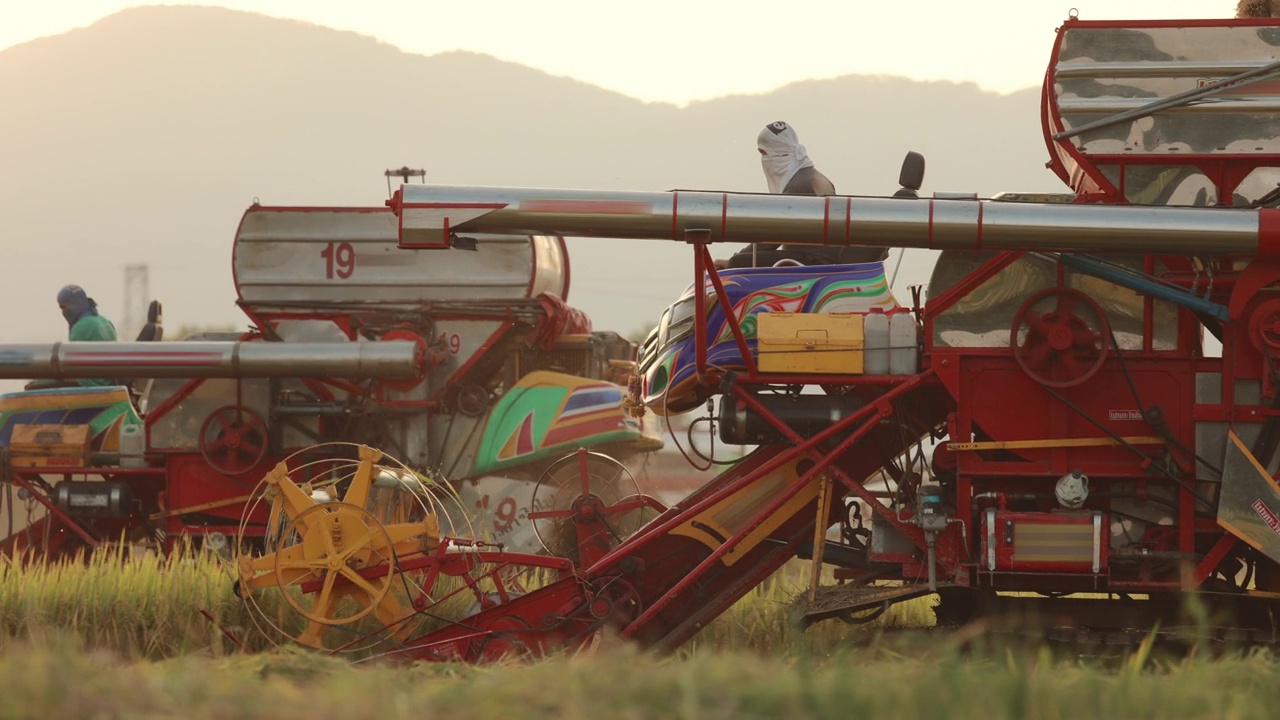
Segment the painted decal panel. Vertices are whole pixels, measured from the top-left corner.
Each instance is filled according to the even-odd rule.
[[[609,443],[629,443],[636,451],[655,450],[661,446],[661,439],[623,409],[624,388],[610,383],[546,371],[536,371],[525,376],[506,393],[493,409],[487,422],[472,476],[478,476],[540,460],[558,457],[585,445],[594,446]]]
[[[97,388],[60,388],[0,395],[0,445],[7,445],[10,441],[15,425],[24,424],[89,425],[92,439],[91,452],[115,452],[119,450],[119,432],[123,425],[142,425],[132,405],[125,387],[109,386]]]
[[[798,459],[787,464],[772,473],[765,475],[671,531],[672,534],[686,536],[703,543],[713,550],[717,549],[767,507],[774,499],[799,479],[798,464],[803,461]],[[730,567],[739,559],[745,556],[765,538],[807,504],[814,501],[817,496],[820,483],[815,480],[810,482],[764,522],[746,535],[739,545],[725,554],[721,560]]]
[[[867,313],[876,306],[887,312],[897,307],[885,276],[883,262],[847,265],[741,269],[721,271],[720,276],[735,317],[751,352],[755,352],[757,315],[767,312],[844,313]],[[641,352],[642,395],[645,404],[659,414],[677,414],[693,409],[701,402],[694,390],[696,375],[693,323],[694,289],[691,285],[676,303],[665,313],[661,324],[650,336],[653,340]],[[707,355],[708,365],[728,369],[741,369],[745,365],[725,313],[708,284],[706,326],[710,344]]]

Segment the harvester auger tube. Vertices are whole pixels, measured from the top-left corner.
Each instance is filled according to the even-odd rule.
[[[244,342],[109,343],[91,342],[64,342],[49,344],[0,344],[0,379],[73,379],[138,375],[154,378],[336,377],[390,379],[414,379],[424,373],[425,351],[419,343],[404,341],[321,343],[248,341]]]
[[[1135,206],[1008,202],[988,200],[924,199],[839,196],[820,197],[691,191],[641,192],[419,185],[404,185],[390,203],[401,218],[401,246],[437,246],[465,233],[553,233],[571,236],[634,239],[684,240],[689,231],[705,231],[709,242],[778,243],[836,246],[881,246],[934,249],[1051,251],[1280,256],[1280,209],[1266,208],[1139,207]]]

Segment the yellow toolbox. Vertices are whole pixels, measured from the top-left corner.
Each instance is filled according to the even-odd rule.
[[[13,429],[9,448],[11,465],[15,467],[82,467],[88,463],[91,437],[89,425],[73,424],[64,425],[46,424],[16,424]]]
[[[826,374],[861,374],[863,370],[864,329],[862,315],[855,313],[797,313],[769,312],[757,314],[757,358],[760,372],[769,373]]]

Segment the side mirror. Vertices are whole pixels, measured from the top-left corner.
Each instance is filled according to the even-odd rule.
[[[899,184],[902,188],[914,191],[918,191],[922,187],[925,169],[925,158],[919,153],[910,150],[904,158],[901,168],[899,179]]]

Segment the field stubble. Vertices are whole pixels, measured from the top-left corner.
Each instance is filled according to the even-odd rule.
[[[1274,717],[1280,698],[1280,665],[1264,651],[1210,659],[1205,653],[1161,659],[1145,647],[1118,662],[1097,662],[1019,643],[973,655],[948,636],[881,641],[882,627],[926,625],[931,615],[927,599],[899,605],[875,624],[856,628],[829,621],[800,634],[788,623],[788,607],[804,574],[785,571],[759,587],[672,657],[658,657],[607,637],[588,653],[533,662],[508,661],[491,667],[353,661],[288,649],[244,654],[202,611],[238,634],[254,651],[268,648],[231,592],[231,570],[211,557],[99,556],[81,565],[0,565],[0,695],[0,717],[366,718],[495,718],[519,709],[525,717],[601,718],[888,717],[948,718],[1203,717],[1226,718]]]

